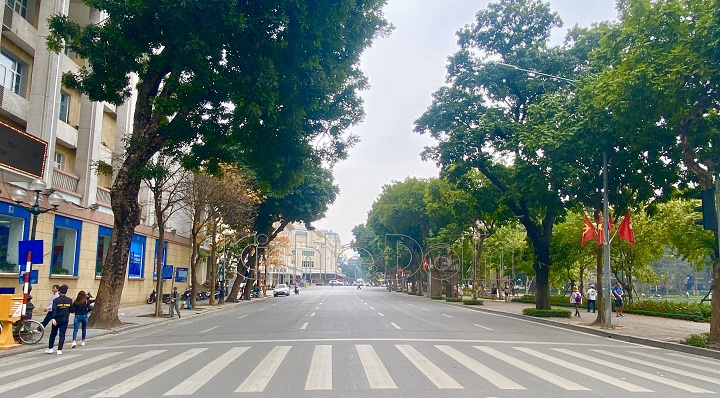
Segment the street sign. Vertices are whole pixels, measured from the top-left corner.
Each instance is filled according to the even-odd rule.
[[[30,284],[37,284],[38,282],[38,270],[31,270],[30,277]],[[24,271],[20,271],[19,276],[19,284],[24,284],[25,282],[25,277],[26,271],[22,270]]]
[[[31,252],[31,258],[32,264],[43,264],[43,240],[28,240],[26,241],[19,241],[19,251],[18,264],[23,265],[27,264],[27,256],[28,252]]]
[[[165,280],[172,280],[173,278],[173,271],[174,267],[171,265],[164,265],[162,269],[162,279]]]
[[[182,267],[178,267],[176,270],[175,282],[182,283],[187,282],[188,268]]]

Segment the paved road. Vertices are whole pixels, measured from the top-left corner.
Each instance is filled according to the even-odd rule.
[[[615,341],[568,330],[372,288],[320,287],[302,290],[301,295],[266,299],[200,316],[89,340],[87,347],[66,348],[62,356],[42,354],[42,350],[3,358],[0,364],[0,397],[95,397],[228,396],[369,397],[601,397],[625,395],[673,398],[720,392],[720,361]]]

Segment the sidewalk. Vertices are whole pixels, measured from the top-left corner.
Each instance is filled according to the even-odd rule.
[[[558,326],[606,337],[625,341],[720,359],[720,351],[689,346],[679,343],[692,334],[700,334],[710,332],[709,323],[701,323],[684,320],[630,314],[626,314],[622,317],[616,317],[614,312],[611,321],[612,329],[606,329],[600,324],[593,324],[596,319],[597,313],[587,312],[583,307],[580,317],[562,318],[539,318],[522,315],[522,309],[534,307],[533,304],[510,302],[505,302],[501,300],[483,300],[483,306],[468,306],[461,303],[448,303],[478,310],[502,314],[535,322]]]

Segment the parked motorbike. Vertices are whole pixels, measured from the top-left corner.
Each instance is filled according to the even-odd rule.
[[[197,293],[196,300],[205,300],[209,298],[209,293],[205,291],[201,291]]]
[[[146,301],[147,304],[151,304],[155,302],[157,298],[157,294],[155,290],[153,289],[150,295]]]

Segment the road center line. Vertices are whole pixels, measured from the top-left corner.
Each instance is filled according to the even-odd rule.
[[[402,328],[400,327],[396,324],[393,322],[391,322],[391,325],[395,327],[395,328],[399,330]]]
[[[410,306],[415,306],[412,304],[407,304]]]
[[[317,307],[315,309],[317,310],[321,307]]]
[[[371,307],[369,308],[374,310],[375,308],[371,306]]]
[[[212,327],[208,329],[204,330],[198,333],[203,334],[212,330],[219,328],[221,326],[215,326],[213,327]]]
[[[421,308],[426,311],[430,311],[430,310],[426,308]]]
[[[445,314],[440,314],[443,316],[450,318],[452,318],[452,316]]]
[[[310,314],[311,317],[315,316],[315,313],[314,312]]]
[[[308,322],[306,322],[301,326],[301,330],[303,330],[307,328],[308,324]]]
[[[483,329],[492,331],[493,329],[477,324],[472,324],[475,326]]]
[[[239,317],[237,318],[240,319],[241,319],[247,316],[247,314],[243,315]]]
[[[260,309],[259,310],[259,311],[263,311],[266,309],[264,308]]]
[[[384,314],[378,312],[378,315],[384,317]]]

